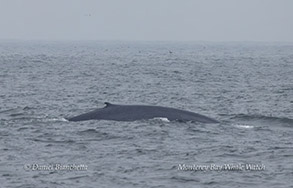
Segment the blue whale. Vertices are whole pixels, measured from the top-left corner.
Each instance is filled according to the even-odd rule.
[[[206,123],[220,123],[216,120],[199,114],[193,112],[172,108],[159,106],[137,105],[124,105],[112,104],[108,102],[104,102],[106,106],[104,108],[100,108],[90,112],[66,119],[69,121],[75,121],[98,120],[106,120],[125,121],[129,121],[144,120],[158,118],[166,118],[170,121],[176,121],[189,122],[187,121]]]

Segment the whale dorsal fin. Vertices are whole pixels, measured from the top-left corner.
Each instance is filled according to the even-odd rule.
[[[104,103],[106,106],[107,107],[114,105],[108,102],[105,102]]]

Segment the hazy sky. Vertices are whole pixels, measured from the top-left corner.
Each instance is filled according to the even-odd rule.
[[[293,0],[0,0],[0,39],[22,39],[29,40],[33,39],[50,40],[160,40],[183,41],[276,41],[293,42]]]

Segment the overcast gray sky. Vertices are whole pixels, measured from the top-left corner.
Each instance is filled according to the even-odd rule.
[[[194,41],[276,41],[293,42],[293,0],[0,0],[0,39],[22,39],[29,40],[33,39],[50,40],[146,40]]]

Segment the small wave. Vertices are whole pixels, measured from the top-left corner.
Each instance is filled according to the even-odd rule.
[[[13,113],[9,115],[9,116],[13,117],[27,115],[24,113]]]
[[[293,119],[285,117],[280,117],[268,116],[260,115],[254,114],[256,115],[244,114],[238,114],[234,115],[231,119],[235,119],[252,120],[258,120],[271,121],[269,122],[276,121],[282,123],[293,124]]]
[[[0,113],[2,113],[15,112],[16,113],[21,111],[30,110],[34,108],[26,106],[24,107],[18,107],[4,110],[0,110]]]
[[[89,133],[100,133],[95,129],[88,129],[86,130],[80,131],[80,133],[84,134],[84,133],[88,134]]]
[[[0,113],[10,113],[10,112],[14,114],[19,113],[19,112],[24,110],[28,107],[21,108],[23,107],[18,107],[9,109],[3,110],[1,110]]]
[[[17,109],[8,109],[6,110],[1,110],[0,113],[5,113],[10,112],[15,110]]]
[[[3,110],[0,111],[0,116],[3,118],[1,119],[10,120],[29,120],[34,118],[34,113],[29,110],[33,108],[26,106],[24,107],[19,107]]]
[[[71,139],[66,140],[66,138],[63,139],[65,140],[55,140],[51,138],[47,138],[46,137],[42,138],[32,138],[30,139],[36,142],[51,143],[59,143],[72,144],[76,143],[76,141]]]

